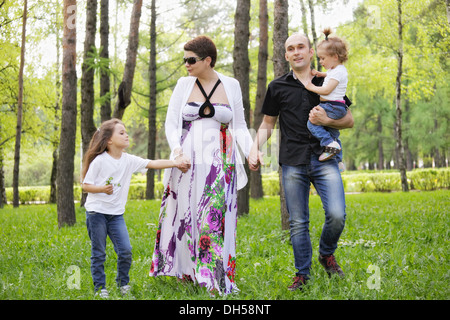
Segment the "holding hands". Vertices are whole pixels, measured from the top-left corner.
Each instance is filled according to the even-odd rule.
[[[263,156],[264,154],[260,151],[257,148],[253,147],[250,152],[248,159],[247,158],[249,165],[249,169],[253,171],[257,171],[259,169],[260,165],[264,165]]]
[[[185,173],[190,169],[191,165],[190,160],[187,156],[183,154],[183,152],[181,148],[180,148],[176,150],[175,151],[175,160],[174,158],[175,165],[178,169],[184,173]]]

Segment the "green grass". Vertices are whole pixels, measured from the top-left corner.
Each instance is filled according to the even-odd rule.
[[[154,244],[160,201],[129,201],[125,218],[127,223],[133,248],[133,263],[130,273],[133,294],[124,298],[140,300],[149,299],[244,299],[275,300],[306,299],[310,300],[323,299],[381,300],[396,299],[444,300],[449,299],[449,225],[450,190],[441,190],[432,192],[386,193],[371,193],[347,195],[347,222],[338,248],[335,254],[347,276],[343,280],[336,277],[329,278],[317,261],[318,247],[324,216],[319,196],[310,196],[311,218],[310,230],[313,247],[312,279],[304,291],[289,292],[287,288],[295,272],[289,235],[280,229],[279,200],[276,196],[251,201],[251,213],[238,219],[237,242],[237,272],[236,281],[241,291],[236,295],[213,298],[202,288],[192,284],[182,284],[173,278],[161,277],[155,279],[148,276]],[[57,229],[56,205],[23,205],[17,209],[7,206],[0,210],[0,220],[2,244],[0,248],[0,300],[17,299],[95,299],[90,271],[90,242],[86,231],[84,209],[77,208],[77,222],[75,226]],[[105,268],[111,299],[122,299],[115,285],[116,257],[109,239]],[[71,269],[71,265],[80,272],[80,289],[71,288],[70,284],[75,275]],[[379,279],[379,288],[375,289],[377,282],[373,279]],[[378,272],[368,269],[371,264]]]

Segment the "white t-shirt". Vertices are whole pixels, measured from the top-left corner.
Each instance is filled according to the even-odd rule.
[[[321,95],[322,98],[330,101],[343,100],[345,95],[348,82],[348,74],[346,69],[344,65],[340,64],[333,69],[327,70],[327,75],[324,80],[322,86],[326,86],[330,79],[334,79],[339,82],[336,88],[328,95]]]
[[[105,193],[88,193],[87,199],[85,203],[85,207],[87,211],[92,211],[105,214],[116,215],[124,214],[132,174],[136,172],[146,172],[146,167],[150,160],[141,158],[124,152],[119,160],[110,156],[107,152],[103,152],[94,159],[91,163],[84,179],[83,183],[101,186],[108,184],[113,184],[113,194],[109,195]]]

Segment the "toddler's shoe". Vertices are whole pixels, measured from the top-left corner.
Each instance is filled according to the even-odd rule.
[[[320,161],[325,161],[330,159],[335,156],[335,155],[341,151],[341,148],[339,144],[335,141],[334,141],[326,146],[325,145],[324,152],[320,155],[319,160]]]

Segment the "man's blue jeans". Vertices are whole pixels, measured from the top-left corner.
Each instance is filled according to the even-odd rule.
[[[322,232],[319,247],[319,254],[324,255],[333,254],[337,247],[337,244],[344,227],[346,218],[345,207],[345,196],[341,177],[336,159],[320,162],[317,155],[312,155],[310,165],[288,166],[282,164],[282,176],[287,208],[289,214],[291,241],[293,247],[295,266],[298,271],[296,275],[303,275],[308,278],[310,273],[312,254],[312,249],[309,231],[309,203],[310,183],[312,182],[320,197],[325,211],[325,221]]]
[[[132,261],[132,250],[126,225],[124,220],[123,215],[110,215],[93,212],[86,212],[86,223],[89,236],[91,240],[91,272],[95,291],[106,287],[106,279],[104,269],[104,263],[106,259],[106,239],[109,235],[118,258],[117,265],[117,274],[116,281],[119,286],[123,286],[129,283],[129,272]]]

